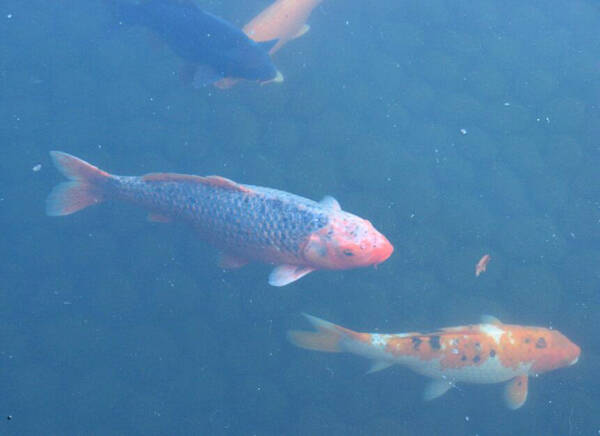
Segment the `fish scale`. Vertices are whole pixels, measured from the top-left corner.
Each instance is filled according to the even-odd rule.
[[[234,243],[241,249],[274,247],[278,250],[296,255],[301,244],[309,235],[327,224],[327,218],[324,214],[317,212],[318,203],[314,202],[314,206],[304,200],[297,204],[292,204],[292,200],[297,200],[285,192],[274,190],[261,190],[253,186],[247,186],[253,191],[251,194],[213,186],[188,182],[145,182],[142,177],[117,177],[116,194],[124,200],[134,201],[150,209],[190,221],[201,233],[205,233],[217,246],[229,246]],[[218,238],[212,238],[209,234],[219,234]],[[282,198],[271,198],[276,195]]]

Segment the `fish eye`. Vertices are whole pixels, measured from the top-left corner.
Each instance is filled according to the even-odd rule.
[[[344,255],[349,256],[353,256],[354,254],[352,250],[350,249],[344,249],[343,252]]]

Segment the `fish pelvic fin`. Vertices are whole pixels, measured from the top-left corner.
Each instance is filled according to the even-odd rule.
[[[430,401],[439,397],[443,395],[450,389],[455,386],[452,381],[443,379],[436,379],[428,382],[423,393],[423,399],[426,401]]]
[[[340,352],[344,351],[341,345],[342,340],[347,336],[347,330],[342,327],[316,317],[307,314],[303,314],[315,328],[316,330],[312,332],[308,331],[299,331],[293,330],[288,332],[288,338],[292,344],[305,349],[327,352]]]
[[[528,393],[528,375],[521,375],[523,376],[518,376],[509,381],[505,386],[504,395],[504,399],[507,406],[510,410],[515,410],[521,407],[526,401]]]
[[[47,198],[46,203],[46,213],[50,216],[58,216],[69,215],[87,207],[104,201],[103,189],[102,184],[112,177],[110,174],[76,157],[66,153],[58,151],[51,151],[50,155],[55,166],[69,181],[61,183],[55,186]]]

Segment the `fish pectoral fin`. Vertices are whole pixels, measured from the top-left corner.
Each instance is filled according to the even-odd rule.
[[[528,375],[521,375],[523,376],[518,376],[509,381],[505,386],[504,397],[507,407],[513,410],[520,408],[525,402],[527,398],[528,392]]]
[[[323,207],[331,209],[335,211],[340,211],[342,210],[340,205],[338,201],[332,196],[327,195],[319,202]]]
[[[306,24],[304,24],[300,29],[294,36],[293,38],[297,38],[302,36],[307,33],[310,29],[310,25]]]
[[[223,79],[223,75],[218,72],[214,69],[209,66],[205,65],[198,65],[195,70],[192,81],[192,86],[197,89],[200,89],[212,84],[222,79]]]
[[[367,374],[369,374],[380,371],[386,369],[391,366],[395,364],[394,363],[389,361],[383,360],[379,360],[375,361],[367,372]]]
[[[221,253],[219,257],[218,263],[219,267],[226,269],[235,269],[240,268],[244,266],[250,262],[247,259],[240,257],[227,253]]]
[[[279,287],[284,286],[298,280],[313,271],[315,269],[308,267],[304,266],[290,265],[280,265],[273,269],[269,276],[269,283],[270,285]]]
[[[267,53],[279,42],[279,38],[275,39],[274,39],[266,41],[257,42],[257,45],[263,49]]]
[[[435,379],[428,382],[425,388],[423,397],[425,401],[429,401],[439,397],[445,394],[448,390],[454,386],[454,384],[452,381],[445,379]]]
[[[150,212],[147,216],[148,221],[152,222],[163,223],[168,223],[172,221],[172,218],[166,215],[160,213],[154,212]]]

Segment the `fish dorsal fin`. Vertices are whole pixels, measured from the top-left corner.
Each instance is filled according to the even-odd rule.
[[[528,379],[527,375],[521,375],[523,376],[518,376],[509,381],[505,386],[504,397],[507,407],[513,410],[520,408],[525,402],[527,398],[528,390]]]
[[[144,182],[179,182],[196,183],[215,186],[242,192],[251,192],[250,189],[231,180],[220,176],[209,176],[205,177],[201,176],[172,173],[150,173],[141,177]]]
[[[452,381],[445,379],[435,379],[428,382],[425,388],[424,392],[423,397],[425,401],[429,401],[439,397],[445,394],[448,390],[454,386],[454,384]]]
[[[383,360],[378,360],[376,361],[375,361],[367,372],[367,374],[369,374],[380,371],[386,369],[394,364],[394,363],[389,361]]]
[[[257,42],[257,45],[262,48],[265,52],[268,52],[278,43],[279,39],[277,38],[278,39],[274,39],[266,41]]]
[[[502,323],[499,319],[491,315],[482,315],[481,318],[481,323],[486,324],[501,325]]]
[[[336,211],[340,211],[342,210],[340,205],[338,201],[333,197],[328,195],[323,198],[320,202],[320,203],[323,207],[331,209]]]

